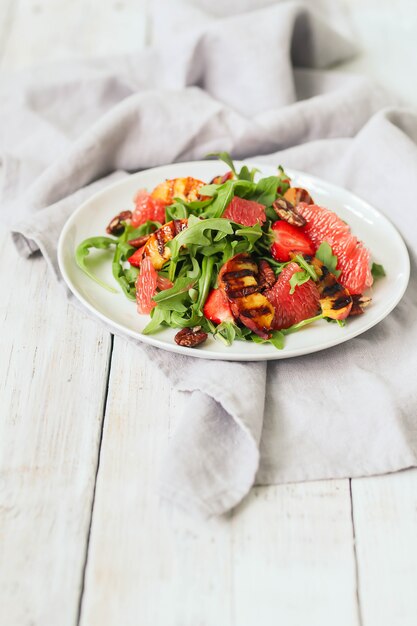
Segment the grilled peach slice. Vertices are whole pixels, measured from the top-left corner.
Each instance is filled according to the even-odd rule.
[[[260,286],[258,280],[258,266],[249,253],[240,253],[224,264],[219,273],[219,286],[228,299],[233,314],[240,322],[262,338],[269,339],[275,312],[274,307],[260,291]]]
[[[176,197],[180,198],[188,202],[204,199],[203,197],[198,194],[199,190],[205,183],[192,177],[186,177],[184,178],[178,178],[167,180],[160,184],[152,191],[151,196],[154,199],[163,202],[168,206],[173,202]]]
[[[336,278],[323,264],[320,260],[315,257],[310,260],[319,278],[316,282],[320,296],[320,303],[322,311],[325,317],[337,320],[342,320],[349,316],[352,308],[353,300],[348,290],[339,283]]]
[[[165,244],[172,239],[186,228],[188,223],[187,219],[182,219],[180,220],[173,220],[165,224],[160,228],[153,232],[148,239],[144,247],[144,256],[149,256],[153,266],[156,270],[160,270],[169,259],[171,255],[171,251]]]

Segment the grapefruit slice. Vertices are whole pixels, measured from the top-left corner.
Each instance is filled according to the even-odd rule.
[[[317,247],[323,242],[327,242],[338,259],[337,269],[341,271],[339,282],[353,294],[360,294],[372,285],[373,281],[370,266],[370,253],[364,246],[351,232],[350,227],[333,212],[317,205],[300,203],[297,208],[300,214],[305,218],[307,223],[303,229]]]
[[[152,197],[146,190],[143,189],[138,191],[134,199],[135,204],[135,208],[132,215],[132,225],[136,228],[148,221],[148,220],[161,222],[163,224],[165,221],[165,208],[166,204],[160,200]]]
[[[265,206],[254,201],[248,200],[235,196],[226,208],[222,216],[224,218],[245,226],[252,227],[258,223],[262,225],[266,221]]]
[[[149,314],[156,304],[152,299],[156,292],[158,281],[158,275],[152,264],[150,257],[144,257],[141,263],[140,273],[136,281],[136,293],[137,309],[139,314]]]
[[[320,298],[318,290],[314,282],[310,279],[306,282],[296,287],[293,294],[290,293],[291,288],[290,281],[291,277],[297,272],[302,271],[297,263],[293,262],[287,265],[279,275],[277,280],[272,288],[263,293],[274,307],[275,311],[273,326],[274,330],[281,330],[316,315],[320,309]]]

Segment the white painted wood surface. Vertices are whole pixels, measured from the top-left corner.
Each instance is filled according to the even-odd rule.
[[[417,619],[417,469],[379,478],[352,480],[352,500],[348,480],[257,488],[230,516],[200,524],[161,506],[154,492],[159,468],[173,425],[168,417],[182,404],[182,395],[173,392],[159,372],[145,369],[139,352],[116,337],[113,350],[110,336],[65,303],[59,287],[50,281],[42,258],[28,262],[19,259],[4,232],[0,242],[2,276],[0,390],[0,622],[6,626],[110,626],[114,624],[150,626],[246,626],[283,624],[287,626],[415,626]],[[0,0],[0,68],[10,70],[60,59],[131,51],[145,44],[147,17],[143,0]],[[399,0],[394,9],[388,0],[338,0],[348,10],[352,27],[367,53],[350,66],[391,83],[406,100],[417,103],[417,89],[409,79],[414,69],[409,41],[417,37],[414,0]],[[391,50],[382,67],[379,60],[387,41]],[[106,396],[108,367],[111,375]]]
[[[2,230],[0,243],[1,265],[9,270],[2,273],[1,297],[0,424],[1,489],[0,494],[0,622],[6,626],[29,624],[70,626],[75,623],[81,586],[81,574],[85,557],[103,414],[103,401],[106,388],[109,359],[110,337],[66,303],[61,289],[51,283],[43,259],[39,257],[30,263],[18,257],[9,236]]]

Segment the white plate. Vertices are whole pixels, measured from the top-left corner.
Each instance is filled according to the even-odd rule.
[[[307,354],[328,348],[349,340],[371,328],[386,317],[402,298],[408,283],[410,267],[408,252],[402,238],[392,224],[374,208],[351,193],[312,176],[293,170],[287,170],[294,184],[308,189],[317,203],[333,210],[350,225],[353,232],[371,250],[374,262],[383,263],[387,276],[378,281],[370,292],[373,302],[364,315],[351,318],[344,328],[321,321],[286,337],[285,349],[279,351],[270,345],[239,341],[228,347],[211,337],[200,347],[195,349],[178,346],[174,341],[175,329],[165,329],[151,337],[140,333],[149,320],[148,316],[138,316],[134,302],[128,300],[121,291],[115,294],[108,292],[89,279],[77,266],[74,257],[75,248],[85,238],[105,234],[105,228],[110,219],[119,212],[133,207],[132,199],[139,188],[151,189],[166,178],[190,176],[209,182],[214,176],[227,170],[225,165],[216,161],[202,161],[171,165],[155,168],[132,175],[96,194],[76,210],[67,222],[61,234],[58,246],[58,260],[63,277],[73,293],[90,311],[116,329],[146,343],[171,351],[202,358],[247,361],[281,359]],[[94,270],[104,281],[120,289],[112,276],[110,262],[96,264]],[[251,164],[261,169],[261,175],[268,176],[276,173],[276,167]]]

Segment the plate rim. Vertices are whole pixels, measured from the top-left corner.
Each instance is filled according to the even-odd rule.
[[[297,177],[308,178],[318,185],[324,185],[327,190],[336,194],[341,192],[353,199],[355,203],[360,203],[365,209],[384,221],[389,225],[396,237],[398,245],[402,249],[405,275],[403,284],[388,308],[383,310],[378,316],[356,330],[352,331],[348,337],[341,335],[337,340],[324,341],[306,349],[305,347],[294,348],[289,352],[285,353],[285,348],[276,354],[221,354],[208,350],[204,351],[178,345],[174,342],[170,345],[154,336],[146,335],[138,331],[133,331],[102,313],[86,300],[73,283],[65,267],[64,250],[66,235],[80,213],[84,211],[85,207],[110,191],[126,184],[127,180],[150,171],[155,172],[173,167],[187,167],[213,162],[209,160],[190,161],[171,163],[145,169],[129,174],[97,191],[78,206],[67,219],[62,229],[58,240],[57,253],[58,266],[64,281],[74,297],[86,307],[89,312],[100,319],[106,325],[118,330],[123,335],[128,336],[145,344],[171,352],[204,359],[234,361],[242,362],[279,360],[312,354],[345,343],[369,330],[378,324],[390,314],[402,299],[409,284],[411,263],[407,247],[399,231],[389,218],[368,202],[350,190],[298,169],[285,168],[290,177]],[[237,166],[244,164],[259,168],[276,167],[268,163],[248,159],[234,161]]]

